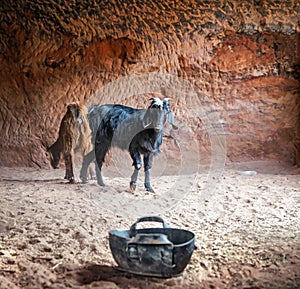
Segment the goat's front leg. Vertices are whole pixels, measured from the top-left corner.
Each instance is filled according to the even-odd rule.
[[[142,167],[142,163],[140,154],[137,152],[130,152],[131,157],[133,160],[134,171],[131,177],[130,186],[131,191],[135,191],[137,182],[138,174],[141,167]]]
[[[69,179],[69,183],[75,183],[74,175],[73,170],[73,157],[74,153],[73,148],[73,136],[71,132],[72,131],[68,131],[63,137],[62,143],[62,147],[64,148],[63,154],[64,153],[65,164],[66,172],[65,179]]]
[[[145,176],[145,180],[144,185],[147,191],[155,193],[150,183],[150,171],[152,166],[152,162],[153,156],[152,154],[145,154],[144,157],[144,164]]]
[[[66,172],[65,179],[68,179],[69,181],[69,183],[75,183],[74,175],[73,170],[73,163],[72,161],[73,157],[73,153],[70,151],[66,151],[65,154],[65,162]]]

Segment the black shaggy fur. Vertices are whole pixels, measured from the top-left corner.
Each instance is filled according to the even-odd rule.
[[[98,165],[97,172],[98,185],[104,186],[101,170],[106,154],[111,147],[117,147],[123,150],[128,150],[133,161],[134,171],[131,179],[130,188],[135,191],[138,172],[142,166],[141,154],[143,156],[145,175],[145,188],[149,191],[153,191],[150,182],[150,170],[152,166],[153,157],[157,154],[162,143],[163,133],[163,127],[168,115],[171,124],[175,128],[173,116],[169,103],[167,99],[160,100],[159,98],[154,98],[151,103],[148,109],[138,109],[122,105],[100,105],[91,108],[88,117],[90,122],[90,126],[93,132],[95,147],[95,154],[92,152],[84,158],[81,173],[82,181],[87,181],[84,177],[86,174],[86,168],[96,155],[96,160]],[[98,126],[96,133],[94,129]]]

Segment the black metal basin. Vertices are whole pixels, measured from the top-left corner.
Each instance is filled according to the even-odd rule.
[[[194,248],[195,236],[192,232],[185,230],[173,228],[169,228],[168,224],[160,217],[152,216],[140,218],[133,224],[129,230],[111,230],[109,233],[109,243],[112,254],[116,262],[119,266],[119,269],[136,274],[149,276],[164,277],[171,277],[179,274],[184,270],[191,258]],[[136,229],[137,224],[144,221],[158,222],[163,223],[163,228],[154,228]]]

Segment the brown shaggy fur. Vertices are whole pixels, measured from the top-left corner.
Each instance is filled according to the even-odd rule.
[[[77,103],[72,103],[67,106],[67,111],[62,120],[60,125],[59,134],[58,138],[54,144],[49,147],[48,151],[50,154],[51,164],[53,168],[58,168],[59,162],[62,155],[63,155],[65,161],[66,173],[65,178],[69,180],[70,184],[75,182],[73,168],[73,159],[74,153],[79,152],[83,155],[85,155],[93,149],[91,137],[92,137],[91,131],[87,117],[87,111],[86,107]]]

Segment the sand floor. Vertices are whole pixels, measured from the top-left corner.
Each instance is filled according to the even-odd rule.
[[[0,219],[0,288],[129,288],[133,289],[144,288],[300,288],[300,170],[291,166],[273,161],[258,161],[245,163],[228,163],[219,172],[209,168],[189,173],[157,175],[153,177],[154,194],[145,192],[141,175],[137,190],[133,193],[128,190],[129,177],[124,172],[117,174],[109,173],[109,168],[105,173],[106,187],[99,187],[94,180],[85,185],[80,183],[68,184],[64,178],[64,169],[0,168],[0,192],[1,196]],[[159,215],[173,227],[193,231],[196,236],[196,248],[188,265],[180,276],[166,279],[137,276],[117,270],[109,248],[108,231],[114,229],[126,230],[139,217],[145,215]],[[257,172],[252,175],[242,174],[248,170]],[[152,226],[161,224],[146,224]]]

